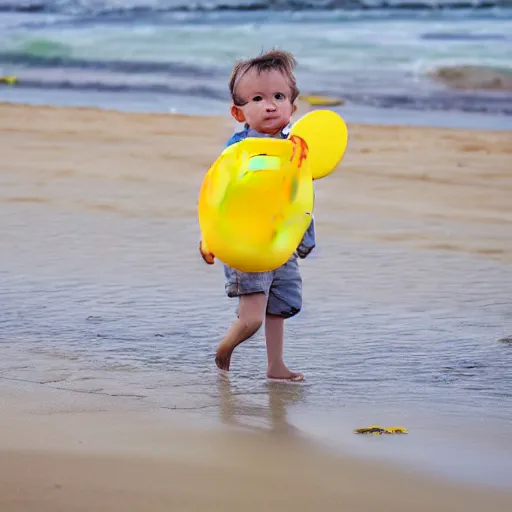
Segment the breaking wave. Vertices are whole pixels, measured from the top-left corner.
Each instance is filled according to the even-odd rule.
[[[121,6],[118,1],[112,0],[0,0],[0,11],[29,12],[47,12],[78,15],[135,14],[171,12],[182,11],[186,12],[197,11],[251,11],[274,10],[337,10],[341,9],[354,10],[373,10],[378,9],[397,10],[401,9],[412,10],[469,9],[485,9],[497,7],[512,7],[512,0],[392,0],[388,1],[370,0],[262,0],[232,1],[228,0],[188,2],[184,0],[128,0]]]

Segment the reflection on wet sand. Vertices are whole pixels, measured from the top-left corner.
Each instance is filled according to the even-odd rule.
[[[303,384],[267,381],[264,391],[267,395],[267,406],[261,405],[254,405],[249,402],[251,395],[247,393],[242,394],[234,392],[229,374],[223,372],[218,375],[217,383],[220,406],[220,419],[224,424],[257,430],[266,430],[274,434],[283,435],[299,434],[299,430],[288,421],[288,412],[290,406],[304,402],[307,394],[307,386]],[[262,422],[262,426],[250,425],[255,420]]]

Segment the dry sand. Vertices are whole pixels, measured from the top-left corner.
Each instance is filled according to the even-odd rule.
[[[146,511],[339,511],[512,511],[512,492],[463,487],[429,479],[375,463],[356,461],[325,452],[295,437],[190,429],[179,415],[145,410],[136,402],[45,389],[35,384],[11,387],[0,380],[0,512]],[[414,249],[450,250],[508,262],[512,261],[512,133],[445,129],[349,125],[350,145],[339,172],[316,184],[319,231],[343,237],[406,245]],[[204,172],[218,155],[234,127],[230,119],[117,113],[90,109],[68,109],[0,104],[0,202],[17,203],[27,202],[61,211],[98,210],[126,216],[195,217],[197,194]],[[197,244],[195,234],[183,243]]]
[[[507,131],[485,131],[415,127],[349,125],[349,148],[339,171],[316,183],[316,206],[318,230],[343,237],[405,245],[412,248],[463,252],[508,262],[512,260],[512,133]],[[68,109],[0,104],[0,149],[2,156],[0,201],[45,203],[50,207],[109,211],[130,216],[195,217],[199,186],[208,167],[219,155],[234,126],[230,118],[194,117],[178,115],[130,114],[90,109]]]

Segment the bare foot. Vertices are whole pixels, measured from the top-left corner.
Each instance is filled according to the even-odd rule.
[[[234,350],[243,340],[239,342],[234,344],[230,343],[227,340],[220,343],[217,349],[215,361],[216,364],[219,369],[229,371],[230,365],[231,356]]]
[[[293,372],[286,367],[283,362],[283,364],[276,366],[272,367],[268,367],[267,372],[267,378],[277,380],[285,380],[293,382],[303,382],[305,379],[303,374],[297,372]]]
[[[224,346],[224,344],[220,344],[217,350],[215,360],[216,365],[219,369],[229,371],[231,357],[234,347]]]

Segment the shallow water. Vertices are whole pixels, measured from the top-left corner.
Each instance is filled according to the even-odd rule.
[[[19,200],[0,203],[2,230],[0,245],[0,379],[27,380],[65,389],[134,397],[146,405],[195,412],[205,420],[307,435],[332,445],[366,455],[390,458],[452,476],[509,485],[512,463],[512,344],[502,340],[512,335],[512,271],[509,265],[454,253],[403,249],[375,243],[354,243],[327,234],[318,220],[318,251],[301,263],[304,282],[304,309],[298,317],[287,322],[285,351],[288,365],[305,373],[308,382],[302,386],[266,382],[264,341],[260,332],[235,352],[229,377],[218,374],[213,361],[216,345],[234,315],[236,303],[224,296],[222,268],[205,266],[197,253],[198,228],[193,214],[171,219],[147,210],[127,215],[120,211]],[[402,425],[410,429],[410,436],[373,438],[353,436],[352,429],[371,424]]]

